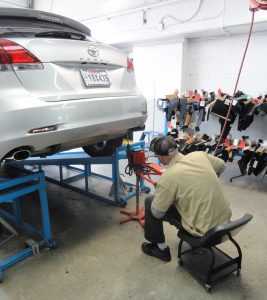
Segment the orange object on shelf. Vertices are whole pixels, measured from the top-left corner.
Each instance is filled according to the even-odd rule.
[[[246,146],[246,144],[244,140],[242,138],[239,142],[238,147],[240,149],[244,149]]]

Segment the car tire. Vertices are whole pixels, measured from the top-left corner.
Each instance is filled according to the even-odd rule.
[[[84,146],[83,149],[88,155],[93,157],[110,156],[115,152],[116,148],[122,145],[123,139],[121,136],[120,138],[112,139],[114,140],[103,141],[96,144]]]

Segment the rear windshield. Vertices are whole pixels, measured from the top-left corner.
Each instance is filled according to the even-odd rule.
[[[91,38],[89,39],[88,36],[81,32],[66,24],[62,24],[33,19],[26,18],[22,18],[0,17],[0,37],[19,36],[36,36],[41,37],[62,38],[79,39],[86,40],[91,40]],[[64,32],[65,34],[59,34]],[[70,33],[68,35],[65,33]],[[48,35],[45,34],[48,33]]]

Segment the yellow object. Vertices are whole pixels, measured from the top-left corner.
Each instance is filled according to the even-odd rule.
[[[178,154],[173,158],[164,174],[161,177],[156,187],[154,199],[152,203],[152,208],[161,213],[165,213],[173,203],[182,217],[182,225],[184,229],[193,235],[202,236],[210,229],[218,225],[229,221],[231,217],[231,211],[230,206],[224,195],[222,187],[217,176],[223,172],[225,165],[222,160],[204,152],[194,152],[185,156]]]
[[[166,94],[166,99],[171,100],[169,101],[173,100],[177,100],[177,95],[171,94],[167,95]]]

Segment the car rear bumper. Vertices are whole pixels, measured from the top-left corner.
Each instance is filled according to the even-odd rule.
[[[117,97],[97,98],[49,103],[34,99],[24,100],[25,104],[18,107],[10,105],[7,110],[0,110],[0,117],[1,123],[0,132],[1,136],[0,147],[0,159],[13,149],[28,146],[33,148],[35,152],[41,152],[48,147],[56,145],[61,145],[66,149],[87,144],[96,142],[102,139],[110,139],[116,136],[122,135],[131,129],[143,127],[146,120],[146,100],[141,96],[131,96],[127,97]],[[45,127],[48,126],[55,126],[56,130],[45,133],[37,133],[33,134],[29,132],[37,128]]]

